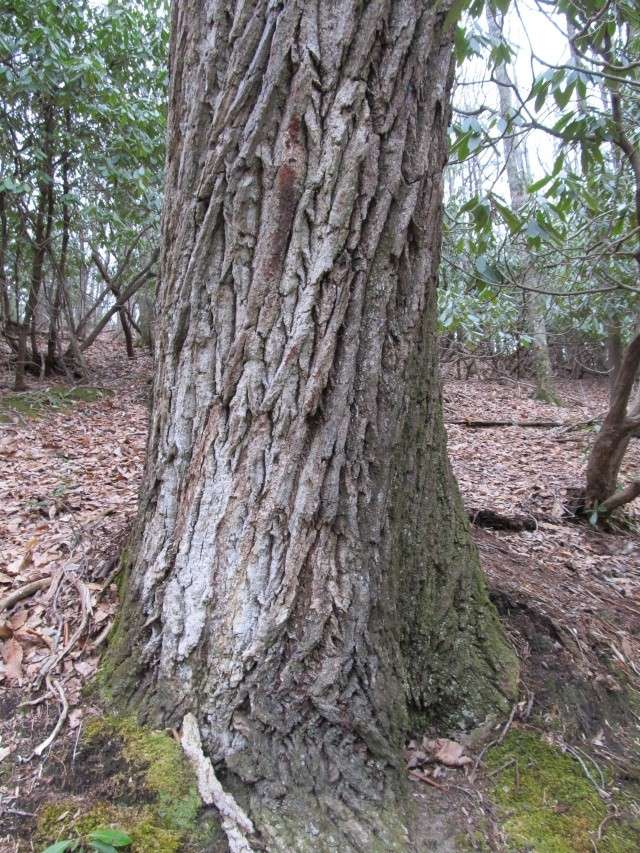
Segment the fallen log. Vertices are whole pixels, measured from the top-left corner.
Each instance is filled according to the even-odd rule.
[[[445,420],[445,424],[450,424],[463,426],[468,428],[477,429],[504,427],[535,428],[551,428],[563,426],[564,424],[558,421],[545,421],[541,420],[525,421],[501,420],[481,420],[459,419],[452,419],[450,420]]]
[[[532,516],[517,515],[509,516],[491,510],[475,509],[467,509],[468,517],[473,525],[475,526],[497,530],[516,532],[529,531],[533,531],[537,529],[537,520]]]

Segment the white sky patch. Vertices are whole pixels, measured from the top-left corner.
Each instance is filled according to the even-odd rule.
[[[514,52],[514,58],[509,67],[509,76],[516,83],[521,96],[526,99],[534,79],[546,70],[549,65],[571,64],[571,53],[566,34],[566,19],[562,16],[544,13],[530,0],[521,0],[511,5],[505,19],[504,32],[507,40]],[[497,113],[499,106],[497,84],[491,80],[491,69],[484,58],[475,58],[466,62],[457,71],[453,106],[469,112],[485,105]],[[474,180],[508,198],[506,178],[502,173],[504,165],[503,145],[501,141],[493,148],[480,153],[476,167],[469,165],[469,169],[451,168],[448,183],[449,194],[459,188],[461,181],[466,190]],[[551,168],[562,142],[539,130],[526,130],[521,137],[521,144],[525,144],[531,181],[538,179],[548,172]],[[539,113],[535,111],[533,101],[528,102],[528,108],[537,120],[546,125],[553,125],[560,114],[550,95]],[[469,21],[468,26],[487,35],[489,29],[484,15],[474,22]],[[483,126],[489,120],[489,112],[478,116]],[[492,136],[498,137],[498,130],[494,128]],[[515,96],[512,101],[515,108],[518,104]],[[575,95],[568,107],[575,104]],[[475,167],[475,179],[472,173]],[[461,116],[454,116],[454,121]]]

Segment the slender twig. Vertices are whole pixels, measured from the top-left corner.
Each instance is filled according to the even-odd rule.
[[[48,577],[33,581],[15,590],[0,600],[0,612],[10,609],[12,606],[21,600],[34,594],[34,593],[51,585],[52,578]]]
[[[78,590],[82,612],[82,616],[80,624],[71,637],[66,645],[56,654],[46,659],[41,668],[38,679],[39,680],[57,666],[60,662],[74,647],[84,632],[86,628],[91,610],[91,603],[89,591],[84,583],[77,578],[72,576],[72,581]]]
[[[50,735],[41,743],[35,748],[31,757],[36,756],[41,756],[44,752],[53,742],[67,719],[69,706],[63,689],[58,682],[47,677],[47,686],[51,692],[56,691],[59,697],[61,709],[58,719]]]

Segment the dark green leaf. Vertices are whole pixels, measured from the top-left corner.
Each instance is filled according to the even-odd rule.
[[[72,850],[77,843],[75,839],[67,839],[62,841],[57,842],[47,847],[42,853],[66,853],[64,852]]]
[[[92,831],[88,836],[88,840],[92,842],[96,841],[101,843],[110,845],[117,848],[129,846],[132,842],[131,838],[121,830],[107,827],[101,827]]]
[[[95,853],[117,853],[117,849],[110,844],[104,843],[100,841],[95,840],[91,840],[87,842],[89,846]]]
[[[528,193],[536,193],[540,189],[548,184],[552,179],[552,175],[548,175],[531,184],[527,188]]]
[[[507,225],[511,233],[516,233],[521,229],[522,223],[519,216],[508,207],[494,199],[494,203],[496,208]]]

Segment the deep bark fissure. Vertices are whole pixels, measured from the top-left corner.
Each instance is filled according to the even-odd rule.
[[[373,825],[385,850],[403,846],[405,836],[395,813],[386,815],[399,785],[400,750],[412,716],[470,724],[501,704],[513,689],[514,664],[489,604],[446,457],[436,364],[435,300],[452,45],[442,31],[445,10],[417,0],[239,5],[174,2],[168,152],[154,393],[144,488],[121,623],[109,657],[114,691],[150,719],[178,725],[187,711],[196,714],[207,752],[237,782],[249,787],[252,816],[272,849],[302,849],[315,821],[326,849],[371,849]]]

